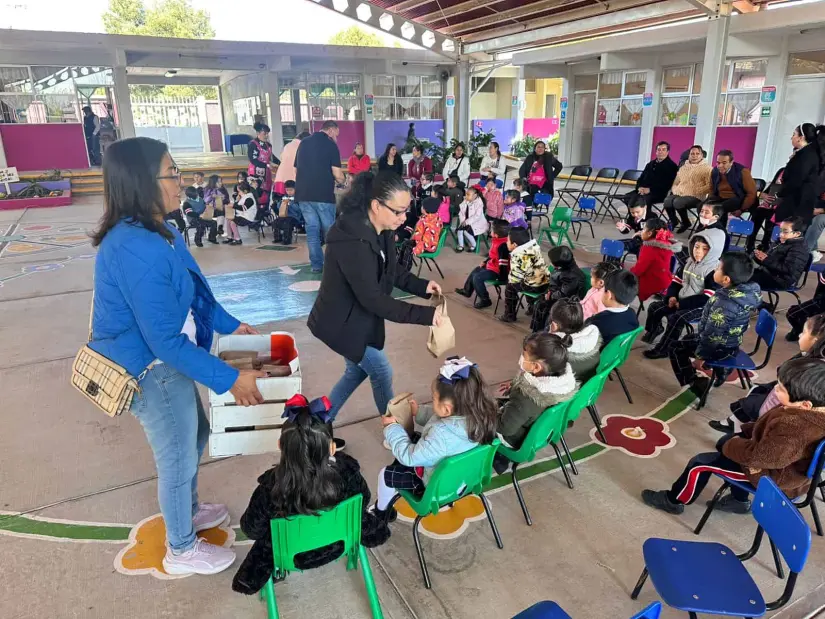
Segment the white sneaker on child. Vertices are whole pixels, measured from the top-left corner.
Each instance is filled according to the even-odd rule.
[[[813,257],[813,262],[816,263],[820,261],[824,255],[820,252],[815,250],[811,252],[811,253]]]
[[[194,531],[199,532],[219,526],[229,517],[229,513],[227,507],[221,504],[200,503],[198,510],[193,519]]]
[[[235,560],[236,556],[233,550],[211,544],[202,538],[198,538],[192,548],[176,555],[172,550],[168,549],[162,563],[167,574],[174,575],[185,575],[194,574],[209,575],[216,574],[225,570],[231,566]]]

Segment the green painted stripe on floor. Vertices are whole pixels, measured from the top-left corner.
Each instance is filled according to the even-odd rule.
[[[130,526],[123,526],[89,525],[53,522],[32,519],[24,516],[1,516],[0,521],[0,529],[8,532],[46,537],[79,540],[118,541],[127,542],[131,530]]]
[[[553,458],[539,462],[523,468],[519,468],[519,480],[521,481],[537,475],[557,469],[559,467],[557,458]],[[574,461],[578,461],[589,457],[604,451],[605,447],[596,443],[589,443],[570,451]],[[512,484],[512,474],[508,473],[494,477],[485,489],[485,491],[490,491]]]
[[[650,416],[664,422],[668,422],[682,413],[692,404],[696,397],[689,389],[687,389],[668,402],[658,411]]]

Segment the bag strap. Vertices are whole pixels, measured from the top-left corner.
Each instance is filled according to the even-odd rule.
[[[94,304],[95,295],[94,286],[94,279],[93,282],[92,298],[91,302],[89,319],[88,338],[88,342],[92,342],[93,330],[93,326]]]

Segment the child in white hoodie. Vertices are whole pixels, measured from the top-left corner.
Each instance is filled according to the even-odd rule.
[[[600,359],[600,353],[603,343],[600,331],[596,325],[584,325],[583,307],[575,297],[561,299],[555,302],[551,309],[549,331],[563,338],[568,335],[572,340],[568,348],[568,361],[577,380],[582,384],[595,375]]]
[[[485,208],[484,203],[476,186],[466,188],[465,199],[461,204],[459,208],[458,221],[459,225],[457,238],[458,246],[454,249],[459,253],[464,251],[464,242],[466,239],[470,251],[474,251],[476,247],[476,237],[488,231],[488,223],[484,213]]]

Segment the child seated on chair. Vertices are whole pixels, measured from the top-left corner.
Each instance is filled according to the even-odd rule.
[[[458,216],[457,245],[455,251],[459,253],[464,251],[464,243],[466,239],[470,251],[476,250],[477,236],[487,233],[489,225],[484,215],[484,201],[477,187],[473,186],[467,188],[464,201],[460,204]]]
[[[722,219],[725,212],[721,203],[716,203],[712,204],[703,204],[700,209],[699,213],[699,217],[696,228],[693,234],[702,234],[708,230],[718,230],[724,234],[724,241],[722,247],[722,253],[727,252],[730,244],[730,236]],[[691,256],[688,246],[683,246],[681,250],[676,253],[677,261],[683,266]]]
[[[519,201],[525,205],[525,214],[524,216],[528,225],[531,221],[534,208],[534,202],[533,197],[528,190],[527,183],[523,178],[516,178],[513,182],[513,189],[519,192]]]
[[[503,218],[510,224],[511,228],[518,227],[528,229],[528,224],[525,217],[525,206],[518,194],[517,190],[509,190],[504,194],[503,203],[504,209],[503,214]]]
[[[309,402],[299,393],[286,402],[284,415],[285,420],[278,442],[281,453],[279,463],[262,474],[258,479],[258,484],[240,521],[241,531],[255,543],[233,579],[232,588],[237,592],[250,595],[259,591],[271,576],[274,568],[270,524],[271,519],[312,514],[334,507],[341,502],[358,494],[363,496],[361,525],[362,531],[361,543],[367,547],[375,547],[385,543],[391,534],[386,524],[367,510],[370,504],[370,489],[360,470],[359,463],[349,455],[336,452],[329,415],[330,404],[325,396]],[[295,566],[302,570],[320,567],[340,557],[345,549],[342,541],[330,545],[300,553],[295,556]]]
[[[550,311],[555,302],[563,298],[572,297],[578,300],[584,297],[587,286],[586,277],[583,271],[578,267],[571,249],[566,246],[553,246],[547,254],[553,270],[549,277],[549,287],[547,293],[536,301],[531,323],[531,331],[535,333],[545,329]]]
[[[720,287],[708,301],[703,310],[696,332],[672,343],[668,350],[671,364],[680,386],[689,385],[694,394],[701,397],[708,386],[709,378],[697,377],[691,358],[703,361],[722,361],[736,356],[749,325],[751,312],[759,307],[761,300],[761,292],[758,284],[750,282],[753,272],[753,261],[743,252],[729,252],[723,254],[714,273],[714,280]],[[717,386],[721,385],[730,372],[717,372]]]
[[[505,288],[505,311],[498,319],[503,322],[515,322],[517,309],[519,304],[519,295],[526,292],[539,294],[546,291],[548,286],[548,278],[547,269],[538,244],[530,238],[528,229],[519,227],[511,227],[508,239],[508,248],[510,252],[510,269],[508,277],[508,283]],[[528,299],[528,314],[532,312],[534,300]]]
[[[639,282],[639,298],[641,303],[655,294],[664,293],[672,278],[671,263],[674,251],[681,248],[681,243],[676,241],[664,221],[658,218],[652,218],[645,221],[640,237],[643,243],[639,253],[637,263],[629,270],[636,275]]]
[[[377,500],[372,511],[384,522],[393,522],[397,514],[392,506],[397,498],[397,490],[406,490],[421,495],[435,469],[443,459],[466,452],[480,445],[490,445],[494,440],[498,410],[476,365],[465,358],[451,357],[444,363],[432,385],[432,405],[420,405],[410,402],[416,425],[423,426],[419,437],[411,437],[400,423],[392,416],[383,416],[384,438],[395,458],[394,462],[379,471]]]
[[[504,401],[498,421],[498,433],[506,444],[515,449],[520,448],[530,428],[547,408],[572,398],[579,389],[579,384],[568,361],[568,347],[573,343],[570,335],[542,333],[529,334],[523,341],[523,351],[519,360],[519,371],[508,389],[503,393]],[[494,468],[500,475],[509,469],[510,461],[504,456],[497,454],[494,460]]]
[[[605,276],[602,303],[606,309],[590,317],[585,324],[597,326],[600,331],[604,346],[617,336],[637,329],[639,325],[636,314],[629,304],[638,296],[638,282],[636,276],[628,270],[619,269]]]
[[[503,198],[501,191],[497,188],[495,178],[493,177],[488,177],[485,188],[484,194],[484,198],[486,205],[486,216],[489,220],[502,219],[504,211]]]
[[[491,241],[487,259],[478,266],[474,268],[468,276],[463,288],[456,288],[455,292],[460,295],[469,298],[475,293],[476,297],[473,308],[480,309],[492,306],[492,302],[485,284],[490,281],[506,282],[508,278],[510,257],[510,252],[508,248],[508,237],[510,228],[505,220],[496,220],[491,223]]]
[[[430,197],[432,192],[434,175],[431,173],[423,173],[420,181],[415,187],[413,191],[413,196],[414,200],[411,206],[411,210],[415,211],[418,216],[423,207],[423,202],[426,198]]]
[[[583,310],[583,319],[586,320],[592,316],[605,310],[605,308],[602,302],[604,291],[604,286],[605,278],[611,273],[621,269],[618,263],[611,261],[597,263],[590,271],[590,278],[591,286],[580,302]]]
[[[456,173],[452,173],[447,179],[445,184],[439,186],[440,196],[449,198],[450,204],[450,215],[452,219],[458,215],[460,205],[465,197],[465,186]]]
[[[292,245],[294,229],[303,229],[303,216],[295,200],[295,180],[287,180],[284,184],[284,194],[281,198],[278,207],[278,216],[275,222],[275,227],[278,231],[280,235],[280,240],[283,245]]]
[[[764,290],[781,290],[790,288],[796,285],[807,267],[810,254],[804,238],[804,233],[807,227],[802,217],[795,216],[784,219],[780,224],[779,243],[775,244],[767,253],[760,250],[754,250],[753,254],[757,267],[754,271],[752,281],[756,283]]]
[[[724,243],[724,235],[721,230],[711,228],[692,236],[689,242],[692,256],[682,268],[680,274],[674,274],[670,285],[663,300],[650,303],[647,312],[646,331],[642,338],[644,343],[653,343],[660,334],[664,333],[658,344],[642,354],[648,359],[667,358],[669,346],[680,337],[685,326],[700,319],[704,306],[718,287],[714,280],[713,274],[719,261]],[[666,318],[667,328],[662,324]]]
[[[437,197],[430,197],[423,200],[422,212],[421,216],[416,223],[412,237],[414,243],[413,252],[416,256],[426,253],[434,252],[438,246],[444,224],[439,214],[439,208],[441,204],[441,200]]]
[[[555,302],[550,312],[550,318],[549,331],[563,338],[568,335],[572,340],[568,349],[568,361],[578,381],[584,383],[595,374],[600,360],[600,352],[603,346],[602,336],[595,324],[585,325],[581,304],[574,298],[562,298]]]
[[[183,210],[192,227],[196,229],[194,241],[197,247],[203,247],[202,241],[204,233],[208,231],[208,241],[213,244],[217,244],[217,224],[214,218],[214,209],[211,204],[208,207],[203,198],[199,197],[198,190],[193,186],[189,186],[185,191],[186,199],[184,203]]]
[[[776,390],[777,406],[753,423],[744,423],[739,434],[724,436],[718,443],[714,452],[698,454],[690,460],[681,475],[668,490],[644,490],[641,497],[647,505],[674,514],[682,514],[685,505],[693,503],[705,487],[712,473],[716,473],[727,479],[757,485],[760,477],[769,475],[790,499],[804,495],[811,481],[806,474],[817,446],[825,437],[825,364],[820,359],[802,358],[787,361],[779,369]],[[748,492],[731,485],[730,492],[716,504],[716,508],[728,512],[743,514],[750,511],[751,503]]]
[[[617,221],[615,225],[618,230],[623,234],[633,234],[629,239],[620,239],[625,247],[626,254],[638,255],[643,243],[641,235],[646,221],[655,217],[653,213],[649,213],[644,200],[631,205],[628,209],[628,214],[624,221]]]
[[[732,413],[725,422],[713,420],[708,423],[710,427],[725,434],[737,433],[741,430],[742,424],[755,421],[779,404],[776,393],[776,380],[765,384],[756,384],[746,396],[732,403],[730,409]],[[805,358],[825,359],[825,314],[819,314],[808,319],[798,339],[800,352],[790,359]]]

